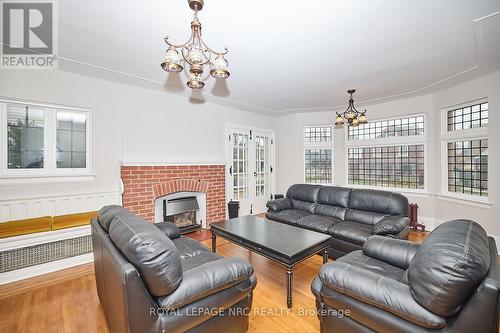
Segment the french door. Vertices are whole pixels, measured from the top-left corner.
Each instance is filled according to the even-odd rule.
[[[274,139],[272,132],[243,128],[229,127],[227,136],[228,144],[227,152],[226,185],[227,200],[234,200],[240,202],[240,216],[244,215],[261,213],[266,211],[266,203],[270,198],[273,188],[274,181],[273,176]]]

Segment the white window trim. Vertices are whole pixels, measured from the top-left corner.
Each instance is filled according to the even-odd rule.
[[[426,113],[418,113],[414,114],[407,114],[395,117],[374,119],[370,121],[376,122],[394,120],[398,119],[422,116],[424,119],[424,134],[422,135],[405,136],[385,138],[368,139],[358,140],[348,140],[348,128],[344,131],[345,141],[345,155],[344,159],[345,167],[345,179],[344,179],[346,186],[354,188],[365,188],[403,193],[428,195],[428,164],[429,162],[427,145],[428,137],[428,126]],[[365,185],[349,184],[349,175],[348,150],[352,148],[369,148],[393,146],[404,146],[408,145],[424,145],[424,189],[418,189]]]
[[[90,109],[51,104],[14,99],[4,98],[0,98],[0,124],[1,132],[6,134],[0,136],[0,148],[2,152],[0,156],[0,184],[21,184],[33,182],[37,183],[54,181],[57,178],[61,178],[57,181],[68,181],[89,180],[96,177],[92,172],[92,113]],[[44,109],[44,167],[37,169],[8,169],[7,164],[8,157],[7,148],[7,103],[21,104],[38,107]],[[72,112],[77,113],[84,113],[87,115],[86,138],[86,168],[56,168],[56,144],[57,130],[56,115],[58,111]]]
[[[302,126],[302,141],[303,145],[302,154],[302,164],[303,168],[302,172],[303,178],[303,182],[307,184],[318,185],[332,185],[334,182],[334,129],[332,125],[326,124],[310,124]],[[305,158],[305,153],[307,149],[331,149],[331,170],[332,168],[330,183],[306,183],[305,166],[306,161]],[[305,127],[331,127],[331,141],[315,142],[305,142]]]
[[[475,128],[453,131],[448,131],[448,112],[457,109],[469,106],[488,102],[488,98],[481,98],[476,100],[447,107],[441,109],[441,188],[441,192],[437,196],[445,198],[455,199],[465,201],[473,202],[481,204],[491,205],[488,192],[488,197],[476,196],[462,193],[452,192],[448,191],[448,150],[447,146],[449,142],[460,141],[484,139],[488,139],[488,126],[484,127]],[[488,161],[488,174],[490,174],[490,164]]]

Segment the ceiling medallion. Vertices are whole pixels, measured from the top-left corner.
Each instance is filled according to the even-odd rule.
[[[341,129],[346,121],[349,126],[355,127],[368,122],[366,115],[366,110],[360,112],[356,109],[354,105],[353,94],[355,93],[355,89],[351,89],[346,92],[350,95],[349,104],[346,110],[341,113],[337,112],[336,115],[335,126]]]
[[[187,86],[192,89],[199,89],[203,88],[205,84],[202,77],[203,71],[203,66],[210,63],[211,66],[210,75],[217,79],[226,79],[230,75],[227,62],[224,56],[229,52],[226,47],[223,52],[218,52],[208,47],[202,39],[201,28],[201,24],[198,17],[198,11],[202,10],[204,4],[204,0],[188,0],[188,4],[194,12],[193,20],[191,23],[191,35],[187,42],[177,45],[170,42],[168,36],[163,39],[169,47],[167,50],[165,60],[161,65],[162,69],[168,72],[181,72],[183,69],[179,55],[178,48],[185,61],[190,66],[189,75]],[[216,57],[212,62],[212,56]]]

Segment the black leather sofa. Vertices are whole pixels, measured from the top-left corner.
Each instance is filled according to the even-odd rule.
[[[98,295],[104,310],[111,333],[140,332],[246,332],[248,327],[248,316],[252,303],[253,290],[256,285],[256,279],[251,265],[244,260],[230,258],[226,259],[209,251],[206,247],[191,239],[180,235],[179,229],[172,223],[166,222],[151,224],[119,206],[108,206],[99,210],[97,219],[91,220],[91,228],[94,256],[95,271]]]
[[[342,187],[301,184],[295,184],[289,188],[284,198],[272,200],[267,203],[268,211],[266,215],[268,219],[332,235],[334,239],[328,255],[337,259],[350,252],[361,249],[366,240],[372,235],[379,235],[402,239],[406,239],[409,231],[408,206],[408,199],[399,193],[364,189],[354,189]]]
[[[499,267],[497,259],[497,249],[494,239],[488,236],[478,223],[468,220],[456,220],[447,222],[437,227],[421,245],[407,241],[377,236],[372,236],[364,245],[362,250],[350,253],[332,263],[323,265],[318,275],[312,283],[312,290],[316,298],[321,328],[321,332],[358,332],[362,333],[375,332],[408,333],[450,332],[459,333],[498,333],[499,297]]]

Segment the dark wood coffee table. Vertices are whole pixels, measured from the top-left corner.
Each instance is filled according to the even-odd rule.
[[[221,237],[259,254],[275,261],[283,265],[287,268],[286,274],[287,304],[289,309],[292,305],[292,287],[293,267],[302,261],[318,253],[323,253],[323,263],[328,262],[328,254],[327,250],[332,241],[332,237],[324,234],[265,219],[255,216],[250,215],[232,219],[222,222],[211,224],[212,242],[212,251],[216,253],[216,240],[217,236]]]

